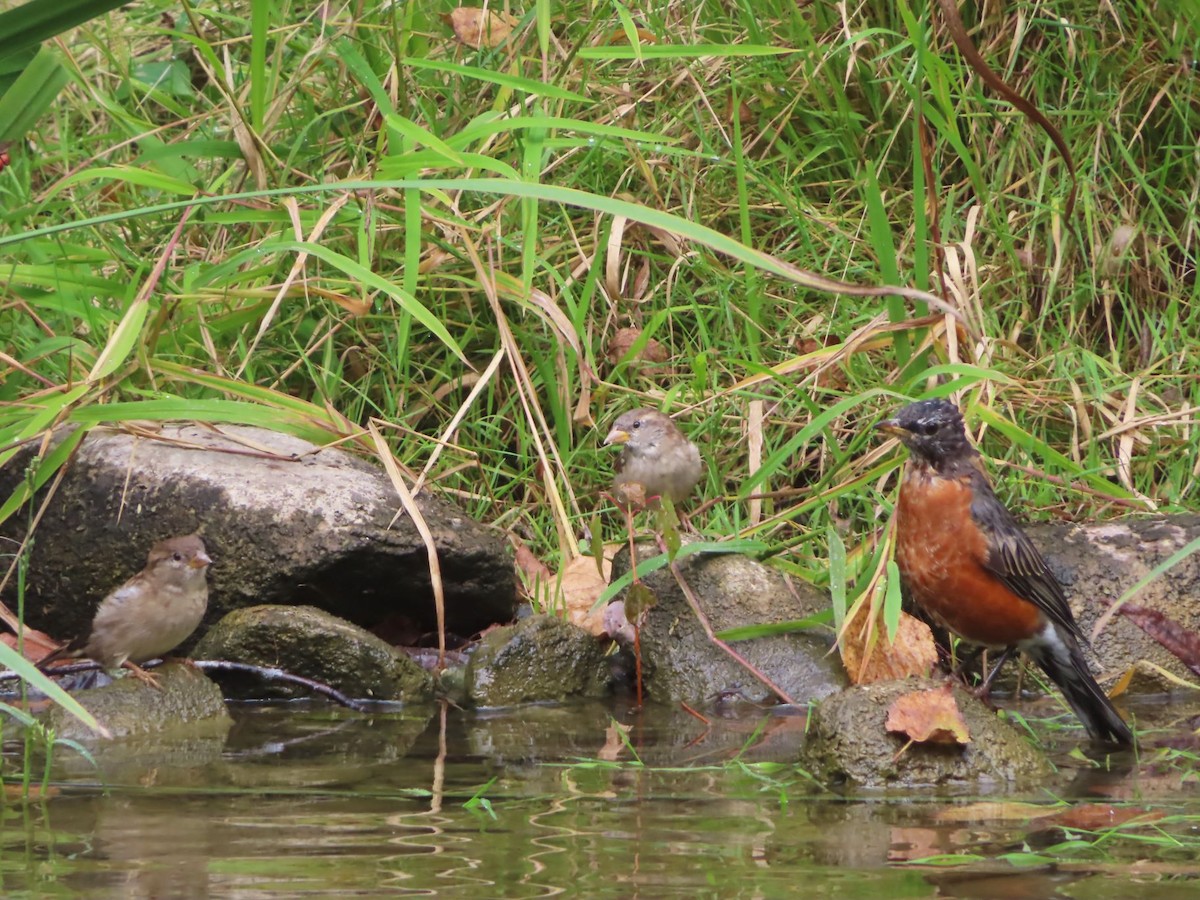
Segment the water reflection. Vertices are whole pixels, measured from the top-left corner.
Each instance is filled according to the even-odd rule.
[[[1011,805],[1016,798],[1048,805],[1052,795],[1126,798],[1140,784],[1131,773],[1095,773],[1082,782],[1069,770],[1042,795],[1019,798],[840,796],[822,790],[791,764],[803,735],[804,719],[745,707],[705,723],[676,708],[631,709],[597,704],[470,713],[447,708],[382,709],[363,715],[319,705],[235,706],[235,726],[224,743],[98,746],[99,772],[64,754],[55,763],[62,793],[41,804],[8,803],[0,839],[0,888],[5,896],[263,898],[330,895],[484,897],[673,897],[878,896],[1047,897],[1076,881],[1096,881],[1090,892],[1118,896],[1134,889],[1129,860],[1148,857],[1145,830],[1094,845],[1069,829],[1040,827]],[[1173,878],[1190,882],[1200,873],[1188,826],[1160,817],[1153,828],[1176,841]],[[1193,781],[1176,776],[1170,802],[1153,809],[1195,814]],[[969,863],[950,869],[911,865],[938,854]],[[614,718],[629,727],[623,738],[612,726]],[[979,819],[952,814],[957,810],[977,810]],[[967,806],[984,798],[996,808]]]

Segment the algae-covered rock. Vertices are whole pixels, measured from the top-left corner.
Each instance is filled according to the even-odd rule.
[[[192,737],[222,735],[229,729],[231,722],[219,687],[195,668],[178,661],[160,667],[153,672],[160,689],[156,689],[129,676],[121,677],[102,687],[78,691],[72,694],[115,737],[146,735],[161,735],[165,737]],[[44,718],[57,737],[78,740],[94,740],[98,735],[71,714],[56,706],[48,710]]]
[[[478,706],[501,706],[527,702],[561,700],[571,697],[596,697],[608,692],[608,669],[602,644],[582,629],[551,616],[532,616],[514,625],[498,628],[486,635],[472,655],[466,671],[466,690],[471,701]]]
[[[662,567],[640,579],[656,598],[643,617],[640,634],[644,681],[649,696],[658,701],[683,701],[694,705],[727,695],[736,695],[755,702],[774,698],[774,694],[755,676],[709,639],[670,568]],[[783,573],[741,554],[699,553],[677,557],[677,567],[716,633],[730,628],[802,620],[828,608],[828,597],[807,583],[791,581]],[[831,653],[832,631],[814,629],[804,632],[768,635],[732,642],[730,646],[799,704],[824,697],[844,687],[846,679],[837,655]],[[640,541],[636,547],[641,561],[660,554],[655,542]],[[629,569],[629,551],[621,551],[614,560],[613,578]]]
[[[352,697],[411,702],[427,701],[433,697],[432,677],[405,654],[366,630],[314,607],[264,605],[233,611],[211,629],[193,651],[196,659],[218,659],[276,668],[327,684]],[[227,689],[241,696],[293,696],[297,689],[250,682],[241,678],[221,678]]]
[[[866,788],[1006,784],[1030,784],[1053,773],[1052,764],[1019,732],[963,688],[955,686],[952,693],[969,731],[969,743],[911,743],[905,735],[888,732],[886,726],[889,708],[900,695],[923,690],[937,691],[945,682],[914,678],[852,687],[823,700],[810,715],[807,741],[800,763],[818,779],[833,786],[848,784]]]

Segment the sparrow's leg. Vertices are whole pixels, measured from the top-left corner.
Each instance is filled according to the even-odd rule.
[[[125,668],[129,670],[132,677],[161,692],[163,689],[156,676],[138,665],[127,660],[121,665]]]

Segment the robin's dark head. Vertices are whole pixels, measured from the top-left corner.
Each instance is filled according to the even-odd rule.
[[[956,406],[942,398],[915,402],[904,407],[893,417],[877,424],[876,428],[897,436],[915,457],[939,467],[947,460],[959,459],[974,454],[974,449],[967,439],[962,416]]]

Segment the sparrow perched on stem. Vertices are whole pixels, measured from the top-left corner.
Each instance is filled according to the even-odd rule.
[[[199,624],[207,608],[208,592],[206,573],[211,560],[199,535],[192,534],[158,542],[150,550],[145,568],[106,596],[99,605],[87,637],[78,639],[49,654],[36,664],[41,667],[62,658],[88,657],[108,668],[128,667],[139,680],[157,683],[136,664],[164,655],[187,639]]]
[[[980,456],[967,437],[960,411],[942,398],[911,403],[876,427],[899,438],[911,453],[901,483],[895,514],[895,559],[905,593],[932,621],[971,643],[1006,650],[1019,649],[1033,659],[1057,685],[1093,740],[1129,746],[1134,737],[1092,674],[1081,647],[1087,642],[1073,615],[1062,588],[1033,543],[995,495]]]
[[[620,444],[622,449],[616,469],[613,491],[619,503],[626,507],[639,505],[635,485],[641,486],[642,502],[665,496],[674,505],[686,499],[703,475],[703,464],[697,447],[683,435],[671,418],[656,410],[641,408],[624,413],[618,418],[604,441],[605,445]]]

